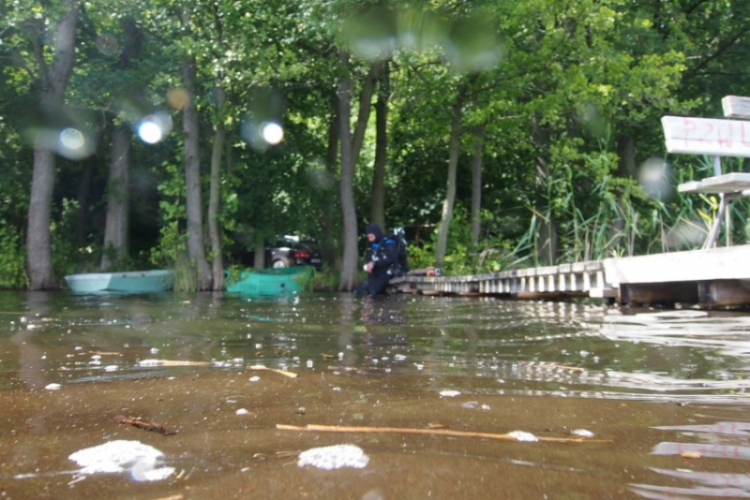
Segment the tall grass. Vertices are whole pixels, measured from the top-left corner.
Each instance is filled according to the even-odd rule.
[[[713,162],[711,158],[692,158],[692,161],[682,161],[679,170],[670,175],[667,183],[668,189],[658,197],[650,196],[636,180],[605,175],[585,188],[581,188],[580,181],[570,166],[562,167],[563,174],[548,178],[548,192],[557,194],[555,199],[546,199],[546,209],[528,206],[529,220],[527,230],[519,240],[513,252],[515,264],[538,266],[541,259],[537,252],[541,224],[554,220],[559,234],[558,263],[575,262],[701,248],[718,213],[719,195],[680,193],[675,189],[678,184],[691,180],[698,180],[713,175]],[[734,200],[729,206],[730,231],[723,223],[718,240],[719,244],[747,242],[750,238],[750,225],[747,221],[750,200]],[[744,167],[744,161],[725,160],[724,172],[737,171]],[[608,161],[606,155],[600,155],[596,161]],[[613,171],[612,165],[598,171]]]

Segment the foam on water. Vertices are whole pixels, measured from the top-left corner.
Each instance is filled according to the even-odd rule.
[[[349,444],[337,445],[310,449],[300,453],[298,463],[299,468],[309,465],[322,469],[331,470],[345,467],[364,468],[368,464],[369,458],[362,449],[355,445]]]
[[[130,472],[132,478],[138,482],[163,480],[173,474],[175,469],[171,467],[159,467],[164,453],[155,448],[137,441],[121,440],[116,440],[97,446],[80,450],[67,457],[82,467],[77,473],[84,475],[104,473],[115,473]]]

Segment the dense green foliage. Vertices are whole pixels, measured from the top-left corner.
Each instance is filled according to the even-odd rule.
[[[80,3],[74,69],[62,109],[48,110],[39,103],[39,67],[54,57],[41,43],[65,2],[30,0],[0,0],[0,289],[27,286],[25,248],[34,145],[40,134],[73,129],[82,132],[86,146],[73,151],[58,147],[51,230],[54,272],[60,274],[97,269],[102,255],[113,126],[128,122],[135,133],[130,152],[129,256],[117,264],[127,268],[164,267],[183,269],[186,290],[195,279],[186,256],[184,146],[181,135],[183,100],[193,98],[199,110],[201,181],[207,211],[213,143],[217,130],[226,130],[219,183],[219,223],[226,266],[243,264],[255,243],[279,234],[298,234],[320,240],[327,268],[333,268],[341,257],[341,203],[339,185],[336,90],[341,75],[348,74],[354,83],[353,101],[357,100],[375,61],[389,64],[388,103],[385,215],[388,227],[406,226],[413,268],[434,264],[447,190],[452,138],[457,138],[457,170],[444,267],[448,273],[496,271],[512,266],[574,261],[693,248],[700,244],[717,209],[716,197],[678,196],[673,189],[678,182],[710,175],[710,159],[693,156],[665,156],[660,117],[669,113],[721,118],[721,97],[750,93],[746,54],[750,52],[750,3],[745,1],[541,0],[458,2],[371,2],[364,0],[296,1],[219,0],[89,1]],[[375,113],[368,118],[357,160],[353,188],[359,227],[368,223],[376,148]],[[471,159],[482,130],[481,231],[478,244],[471,244]],[[166,138],[153,144],[137,138],[139,124],[158,113],[169,118]],[[195,96],[181,89],[181,62],[193,56],[198,66]],[[734,203],[732,241],[746,242],[745,203]],[[284,140],[274,145],[262,139],[263,127],[271,122],[283,125]],[[746,161],[724,161],[727,170],[748,170]],[[339,54],[352,54],[346,68]],[[352,102],[356,114],[362,103]]]

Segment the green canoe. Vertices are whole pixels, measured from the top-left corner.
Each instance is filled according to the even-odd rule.
[[[310,266],[294,266],[285,268],[274,268],[255,271],[241,271],[237,281],[229,282],[226,287],[227,292],[256,296],[278,296],[296,294],[302,291],[306,282],[312,275],[314,268]],[[227,271],[228,281],[231,275]]]

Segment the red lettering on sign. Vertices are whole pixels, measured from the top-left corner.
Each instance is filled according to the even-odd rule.
[[[718,144],[721,146],[725,146],[731,149],[733,145],[733,123],[730,122],[723,126],[717,126],[717,134]],[[728,132],[728,138],[722,136],[722,132]]]
[[[685,132],[685,147],[688,147],[690,141],[689,137],[691,134],[691,132],[697,130],[698,127],[694,121],[686,117],[683,121]]]
[[[708,123],[706,125],[706,132],[704,133],[702,138],[698,139],[699,141],[704,142],[713,142],[713,136],[712,138],[715,128],[714,124]]]

